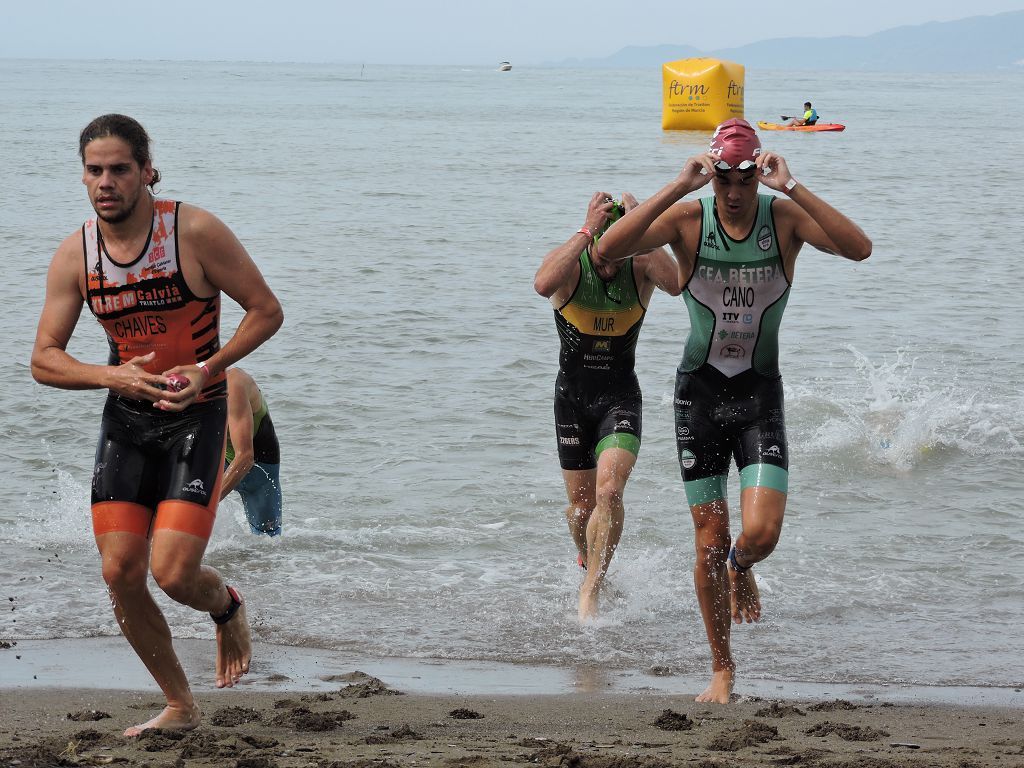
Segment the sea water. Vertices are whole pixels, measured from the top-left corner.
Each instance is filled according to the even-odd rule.
[[[611,567],[599,622],[581,628],[574,615],[581,574],[567,530],[551,412],[558,344],[550,304],[532,291],[532,276],[545,254],[579,228],[594,190],[650,196],[676,176],[687,157],[706,148],[707,132],[662,132],[659,71],[639,71],[222,63],[0,60],[0,244],[4,274],[0,286],[0,406],[6,483],[0,489],[0,585],[5,599],[0,639],[117,636],[89,526],[89,481],[104,391],[60,391],[34,384],[28,366],[50,256],[91,212],[79,176],[77,133],[92,117],[115,110],[136,116],[152,134],[161,194],[200,205],[221,217],[246,245],[285,307],[285,327],[243,363],[267,394],[283,449],[284,535],[275,541],[250,535],[236,494],[222,504],[207,557],[248,597],[256,640],[377,658],[476,660],[704,675],[710,660],[692,585],[693,535],[675,456],[671,399],[688,323],[682,300],[655,295],[636,354],[645,400],[643,447],[627,490],[625,533]],[[782,538],[772,558],[757,567],[765,618],[733,632],[737,661],[747,677],[810,682],[1007,686],[1024,684],[1024,521],[1021,269],[1024,229],[1019,190],[1022,73],[958,75],[751,71],[746,82],[747,118],[773,120],[811,99],[825,120],[847,124],[844,134],[763,133],[763,144],[785,156],[796,179],[859,223],[875,243],[872,258],[859,264],[804,247],[781,335],[791,466],[790,496]],[[104,335],[85,310],[68,351],[86,362],[106,360]],[[177,638],[210,637],[210,621],[159,596]],[[223,335],[229,337],[242,313],[226,299]]]

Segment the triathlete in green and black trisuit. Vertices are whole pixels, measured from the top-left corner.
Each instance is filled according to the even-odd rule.
[[[595,468],[601,451],[613,446],[623,448],[637,455],[641,441],[642,396],[634,369],[635,349],[646,310],[637,290],[632,257],[626,259],[612,280],[606,283],[595,271],[587,248],[579,255],[580,275],[576,289],[566,303],[554,311],[561,346],[555,390],[554,408],[560,465],[564,469],[580,470]]]
[[[559,369],[556,381],[554,407],[558,453],[569,503],[565,516],[578,553],[577,562],[588,570],[580,590],[578,617],[583,621],[596,615],[598,594],[605,571],[618,543],[624,520],[623,491],[640,449],[642,398],[634,367],[636,343],[655,285],[672,295],[678,295],[678,264],[665,249],[649,249],[615,262],[594,259],[594,246],[601,233],[624,209],[637,205],[634,197],[625,194],[620,207],[606,193],[598,192],[591,198],[584,226],[564,243],[547,253],[535,277],[535,290],[551,301],[561,342]]]
[[[804,243],[857,262],[869,257],[872,243],[857,225],[793,178],[784,158],[773,152],[762,152],[758,137],[746,120],[733,118],[717,126],[707,152],[689,158],[676,178],[616,223],[600,240],[597,260],[614,260],[642,249],[670,245],[678,260],[691,327],[677,376],[675,407],[678,453],[695,533],[694,584],[711,652],[712,679],[696,701],[728,703],[734,686],[735,662],[731,653],[731,622],[758,621],[761,615],[760,597],[751,567],[770,555],[779,541],[788,493],[788,458],[778,357],[778,333],[799,251]],[[724,482],[733,457],[740,469],[742,529],[733,539]],[[682,199],[712,182],[714,198]],[[761,184],[786,197],[758,195]]]
[[[714,197],[700,199],[702,219],[699,251],[683,293],[690,319],[690,331],[678,370],[675,395],[676,437],[680,465],[690,506],[724,498],[730,460],[734,457],[740,473],[741,487],[765,486],[788,492],[788,448],[786,439],[782,382],[778,366],[778,332],[791,286],[782,261],[772,211],[774,196],[759,194],[755,219],[745,238],[736,241],[725,232],[719,220]]]

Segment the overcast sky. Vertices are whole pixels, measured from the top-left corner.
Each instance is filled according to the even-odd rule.
[[[77,0],[5,1],[0,56],[18,58],[165,59],[492,65],[504,59],[523,66],[574,58],[601,58],[631,45],[681,44],[708,50],[780,37],[861,36],[898,26],[1024,10],[1024,0],[855,0],[843,4],[828,0],[702,0],[623,0],[615,3],[604,0],[366,0],[362,2],[311,0],[180,0],[123,4]]]

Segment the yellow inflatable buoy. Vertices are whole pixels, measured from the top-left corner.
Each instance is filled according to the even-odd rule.
[[[744,118],[744,85],[745,69],[743,65],[711,58],[689,58],[663,64],[663,110],[662,127],[666,130],[691,130],[712,129],[729,118]]]

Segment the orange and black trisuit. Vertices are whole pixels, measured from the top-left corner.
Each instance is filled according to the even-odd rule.
[[[227,394],[226,377],[223,371],[207,381],[196,402],[180,413],[160,411],[150,401],[136,400],[111,392],[105,404],[92,482],[92,515],[95,535],[119,531],[145,536],[160,527],[208,538],[212,529],[220,488],[226,432]],[[106,332],[110,346],[110,365],[119,365],[144,354],[157,353],[146,370],[157,374],[179,365],[194,364],[210,357],[219,349],[220,296],[198,297],[187,286],[179,260],[177,228],[179,202],[155,199],[151,232],[143,251],[129,263],[115,262],[107,252],[95,217],[84,224],[82,232],[87,284],[86,302]]]

